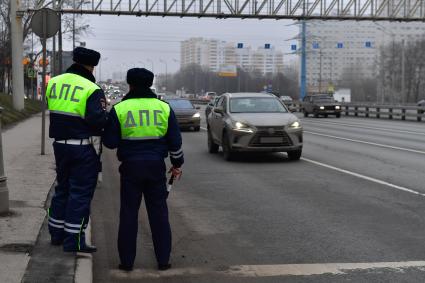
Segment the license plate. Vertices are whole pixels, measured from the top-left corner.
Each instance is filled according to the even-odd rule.
[[[271,143],[281,143],[283,142],[283,138],[281,137],[261,137],[260,139],[260,143],[270,144]]]

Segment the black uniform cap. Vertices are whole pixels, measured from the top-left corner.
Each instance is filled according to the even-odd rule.
[[[144,68],[133,68],[128,70],[127,75],[127,82],[128,84],[133,86],[150,87],[152,86],[154,78],[154,74],[150,71]]]
[[[99,62],[100,58],[100,53],[94,50],[89,49],[82,47],[78,47],[74,49],[73,54],[73,61],[80,64],[84,65],[93,66],[97,66]]]

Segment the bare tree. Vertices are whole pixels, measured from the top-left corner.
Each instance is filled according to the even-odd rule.
[[[392,43],[380,50],[379,70],[379,84],[381,87],[382,102],[400,103],[403,102],[411,103],[415,103],[420,100],[425,98],[425,92],[424,88],[425,80],[425,67],[424,63],[425,57],[425,40],[420,40],[418,41],[410,42],[404,46],[400,43]],[[405,58],[404,63],[404,77],[402,71],[402,60],[402,48],[404,48],[404,54]],[[403,79],[405,87],[402,92]]]
[[[10,86],[11,72],[11,53],[10,30],[10,1],[1,1],[0,4],[0,92],[10,92],[10,89],[6,91],[6,85]],[[32,15],[31,13],[25,13],[23,19],[23,34],[24,52],[29,55],[32,51],[30,46],[35,45],[39,50],[40,44],[38,37],[34,37],[35,41],[31,42],[32,37],[30,37],[32,32],[30,24]],[[82,16],[78,15],[76,18],[75,33],[77,37],[86,33],[89,32],[89,26]],[[62,27],[65,38],[71,38],[73,30],[72,16],[66,15],[68,16],[62,16]],[[22,0],[21,3],[23,7],[37,7],[41,8],[47,4],[48,4],[46,0]],[[30,56],[32,56],[32,62],[36,61],[41,52],[36,52]],[[69,4],[72,0],[68,0]]]

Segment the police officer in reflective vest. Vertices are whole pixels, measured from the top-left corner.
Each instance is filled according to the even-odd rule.
[[[118,148],[117,153],[118,159],[122,162],[119,169],[121,176],[121,189],[120,196],[121,202],[118,241],[118,249],[121,263],[118,268],[127,271],[132,271],[136,253],[136,243],[138,227],[138,213],[143,194],[145,200],[152,236],[159,271],[171,268],[169,261],[171,249],[171,232],[168,215],[167,199],[168,195],[166,184],[166,166],[164,160],[169,152],[172,165],[170,171],[176,178],[181,175],[180,167],[183,163],[182,139],[175,115],[168,104],[158,98],[151,90],[154,74],[143,68],[135,68],[129,70],[127,74],[127,81],[130,86],[130,90],[120,103],[116,104],[110,112],[103,140],[104,145],[109,148]]]
[[[98,175],[101,166],[99,157],[92,144],[92,136],[102,136],[102,130],[107,121],[106,102],[104,94],[101,88],[95,84],[95,79],[92,73],[100,58],[100,54],[94,50],[78,47],[73,51],[73,58],[74,64],[63,74],[55,77],[50,80],[47,87],[46,96],[48,107],[50,111],[50,123],[49,136],[54,139],[53,146],[56,164],[57,183],[48,213],[48,222],[52,245],[62,245],[65,252],[82,252],[91,253],[96,251],[95,247],[86,244],[84,231],[88,224],[90,212],[90,205],[97,182]]]

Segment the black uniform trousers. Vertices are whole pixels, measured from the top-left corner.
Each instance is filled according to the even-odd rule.
[[[138,226],[138,214],[143,194],[150,225],[156,258],[159,264],[168,264],[171,251],[171,232],[168,215],[167,199],[168,195],[166,184],[166,167],[163,160],[146,161],[124,161],[119,168],[121,175],[121,189],[120,194],[121,198],[119,231],[118,236],[118,248],[121,264],[128,266],[133,266],[136,254]]]
[[[56,163],[57,183],[49,211],[49,229],[52,239],[58,241],[63,241],[64,250],[71,251],[76,251],[85,246],[85,236],[84,231],[88,224],[90,213],[90,206],[97,183],[98,173],[100,170],[100,160],[92,145],[71,145],[58,143],[54,142],[53,145]]]

